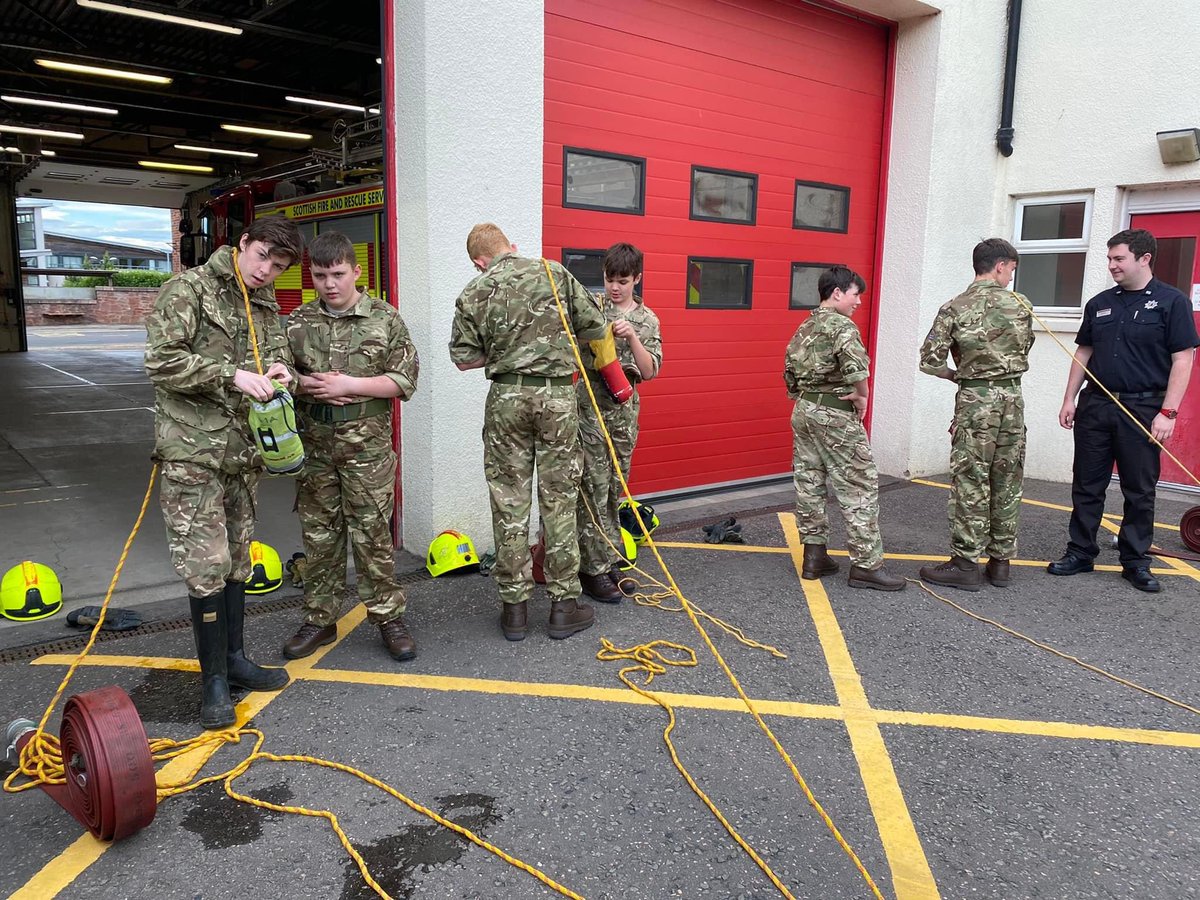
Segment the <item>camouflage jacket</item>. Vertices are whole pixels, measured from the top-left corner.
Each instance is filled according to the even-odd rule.
[[[818,307],[793,335],[786,352],[784,379],[789,397],[796,399],[804,392],[816,392],[842,395],[852,392],[854,385],[868,377],[870,361],[867,355],[858,329],[850,319],[829,307]]]
[[[399,386],[401,400],[409,400],[416,390],[420,359],[404,322],[395,308],[363,291],[357,303],[343,316],[330,315],[320,300],[305,303],[288,316],[286,327],[287,337],[297,370],[304,375],[321,372],[337,372],[357,377],[387,376]]]
[[[658,316],[638,298],[633,309],[626,313],[617,308],[604,293],[594,295],[595,301],[602,309],[608,322],[629,321],[633,326],[641,342],[654,361],[654,371],[656,376],[662,364],[662,341]],[[617,404],[606,391],[602,389],[594,377],[592,381],[600,408],[606,412],[628,407],[637,400],[636,389],[642,378],[630,344],[616,337],[615,344],[622,367],[635,390],[635,397],[625,404]],[[594,371],[594,356],[588,344],[584,343],[580,345],[581,355],[589,374]],[[590,408],[585,388],[581,381],[578,386],[581,404]]]
[[[484,359],[486,377],[510,373],[550,377],[569,376],[576,370],[575,360],[542,261],[506,253],[495,256],[487,270],[471,281],[457,298],[449,348],[452,362],[469,363]],[[558,263],[550,262],[566,317],[580,343],[602,337],[607,321],[590,293]]]
[[[155,389],[155,459],[166,461],[186,461],[229,473],[262,465],[248,425],[249,398],[234,387],[235,370],[257,371],[246,318],[245,303],[234,269],[233,247],[218,248],[206,263],[166,281],[146,321],[147,341],[144,366]],[[248,293],[264,373],[274,362],[284,362],[296,377],[271,285]]]
[[[975,281],[961,294],[941,307],[920,350],[920,370],[935,376],[943,371],[948,353],[953,357],[956,371],[955,380],[1003,378],[1024,373],[1028,368],[1028,356],[1034,340],[1031,316],[1026,299],[990,280]]]

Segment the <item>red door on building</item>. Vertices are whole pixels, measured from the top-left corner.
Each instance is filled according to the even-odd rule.
[[[1200,314],[1196,311],[1200,302],[1200,257],[1197,253],[1197,244],[1200,237],[1200,210],[1196,211],[1132,215],[1130,227],[1149,230],[1158,241],[1158,253],[1153,266],[1155,276],[1179,289],[1192,300],[1193,312],[1200,328]],[[1195,361],[1188,392],[1181,407],[1174,434],[1168,448],[1190,471],[1200,477],[1200,374]],[[1164,455],[1161,482],[1200,488],[1198,483],[1170,459]]]
[[[821,268],[846,264],[866,278],[869,291],[854,318],[871,350],[887,135],[892,25],[794,0],[551,0],[545,3],[545,100],[543,253],[566,264],[588,287],[601,288],[599,257],[613,242],[629,241],[645,252],[644,299],[660,318],[664,343],[662,376],[642,387],[641,432],[631,472],[635,492],[668,491],[786,474],[791,466],[790,404],[782,380],[785,346],[817,301],[814,284]]]

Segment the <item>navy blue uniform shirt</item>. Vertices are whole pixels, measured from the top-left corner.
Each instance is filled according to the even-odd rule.
[[[1086,303],[1076,344],[1094,348],[1088,367],[1099,381],[1113,392],[1161,392],[1166,390],[1171,367],[1171,353],[1200,346],[1190,301],[1176,288],[1153,277],[1141,291],[1129,291],[1116,286],[1098,294]]]

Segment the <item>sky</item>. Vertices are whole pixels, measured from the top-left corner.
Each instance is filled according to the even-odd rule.
[[[71,201],[55,200],[53,206],[42,209],[42,216],[45,232],[64,234],[160,249],[169,249],[171,240],[170,211],[166,209]]]

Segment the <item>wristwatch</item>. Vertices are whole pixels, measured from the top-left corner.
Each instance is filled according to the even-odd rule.
[[[1176,419],[1178,413],[1177,409],[1165,409],[1160,409],[1159,414],[1167,418],[1172,420]]]

